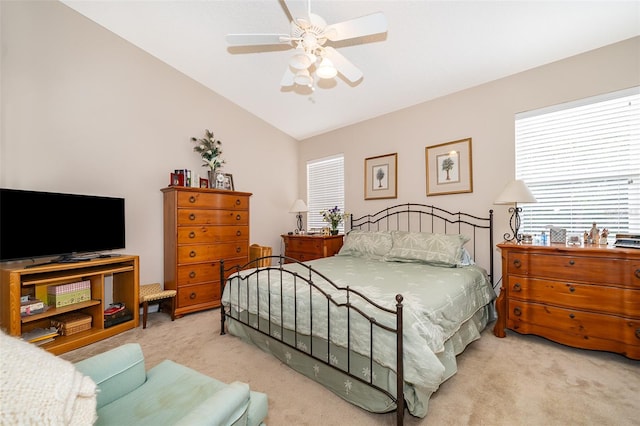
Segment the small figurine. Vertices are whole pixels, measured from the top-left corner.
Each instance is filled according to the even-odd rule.
[[[589,239],[591,244],[599,244],[599,231],[597,227],[595,222],[594,222],[589,234]]]
[[[603,230],[602,230],[599,242],[600,245],[606,245],[608,244],[607,237],[608,239],[608,234],[609,232],[607,228],[603,228]]]
[[[584,231],[583,240],[583,242],[585,245],[589,243],[589,235],[587,231]]]

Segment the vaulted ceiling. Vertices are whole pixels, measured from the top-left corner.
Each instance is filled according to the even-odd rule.
[[[339,75],[329,82],[322,80],[311,89],[305,86],[281,87],[280,83],[293,52],[289,45],[271,46],[228,47],[224,35],[231,33],[290,33],[290,10],[305,8],[294,0],[127,1],[117,0],[62,0],[63,3],[298,140],[339,128],[613,43],[640,35],[640,1],[523,1],[339,0],[311,0],[311,11],[332,24],[380,11],[387,17],[388,29],[386,34],[358,38],[335,43],[336,49],[363,72],[364,78],[352,84]]]

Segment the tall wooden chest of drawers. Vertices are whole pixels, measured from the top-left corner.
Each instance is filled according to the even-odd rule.
[[[544,246],[509,244],[498,244],[501,250],[503,279],[501,291],[496,303],[498,318],[493,334],[504,338],[506,328],[524,334],[535,334],[563,344],[580,348],[616,352],[633,359],[640,359],[640,250],[592,246],[572,247],[561,245]]]
[[[343,235],[324,236],[322,235],[280,235],[283,239],[285,247],[285,256],[290,257],[302,262],[327,257],[332,256],[339,252],[343,244]]]
[[[206,309],[219,307],[221,303],[220,260],[225,259],[225,267],[246,264],[249,258],[249,211],[250,193],[210,189],[182,187],[169,187],[163,189],[164,241],[164,288],[177,290],[176,309],[177,316]]]

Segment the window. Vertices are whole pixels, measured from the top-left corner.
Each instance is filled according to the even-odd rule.
[[[613,237],[617,233],[640,233],[640,87],[516,115],[516,178],[524,180],[538,201],[534,204],[523,204],[522,223],[521,229],[523,233],[537,234],[550,225],[566,228],[568,234],[581,235],[590,229],[595,221],[600,230],[607,228]]]
[[[307,162],[307,186],[308,190],[307,199],[308,210],[307,217],[307,225],[308,229],[328,227],[328,223],[324,222],[320,212],[337,206],[344,212],[344,158],[342,155]],[[340,232],[344,232],[344,221],[339,228]]]

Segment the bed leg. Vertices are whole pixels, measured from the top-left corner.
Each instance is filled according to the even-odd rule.
[[[220,270],[221,296],[224,289],[225,282],[224,269],[224,261],[222,258],[220,261]],[[224,305],[220,305],[221,313],[221,324],[220,335],[225,335],[225,314]]]

